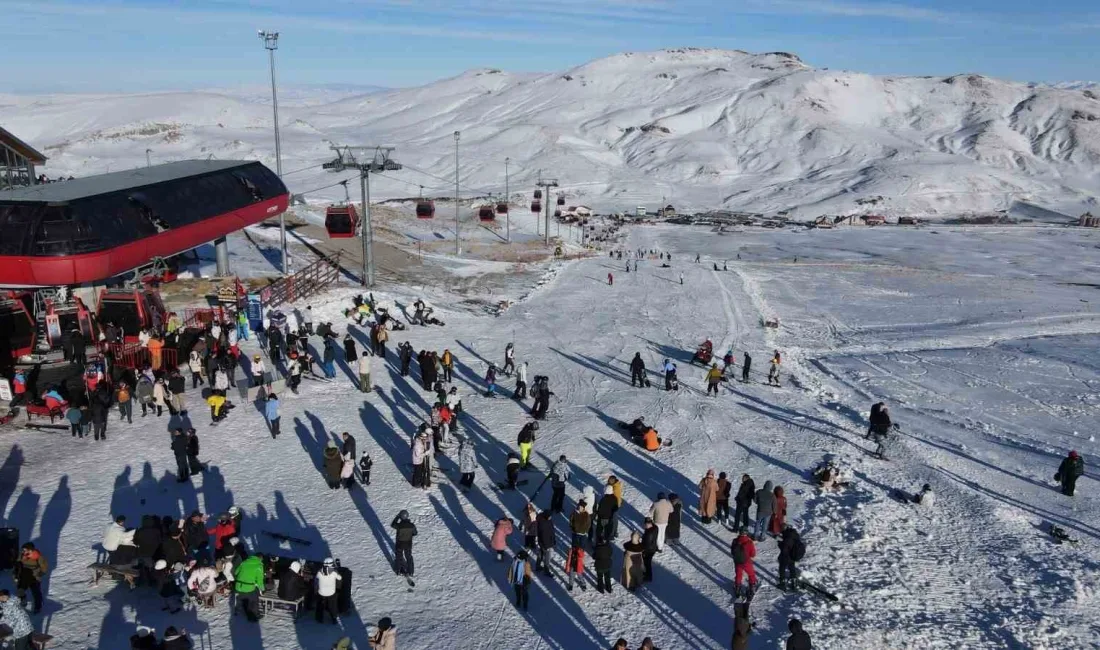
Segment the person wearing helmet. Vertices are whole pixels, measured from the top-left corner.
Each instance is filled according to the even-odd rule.
[[[723,373],[721,369],[719,369],[717,363],[712,363],[711,367],[707,373],[706,377],[707,387],[707,395],[709,396],[713,390],[714,397],[718,397],[718,387],[723,377]]]
[[[333,558],[326,558],[323,562],[321,569],[315,577],[316,607],[315,611],[317,623],[323,622],[325,611],[330,615],[333,625],[338,623],[337,612],[337,598],[338,586],[342,579],[337,569]]]
[[[277,592],[278,597],[283,600],[294,601],[304,597],[306,593],[306,586],[305,581],[301,574],[301,563],[294,560],[279,578]]]
[[[1070,496],[1074,496],[1075,486],[1078,478],[1084,474],[1084,467],[1083,460],[1076,450],[1071,450],[1065,459],[1063,459],[1053,480],[1060,482],[1062,495]]]
[[[414,574],[414,562],[412,554],[412,542],[418,532],[414,523],[409,520],[409,514],[407,510],[401,510],[390,526],[395,529],[396,573],[405,576],[410,582]]]

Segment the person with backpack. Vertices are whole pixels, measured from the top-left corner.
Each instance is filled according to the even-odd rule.
[[[132,424],[133,405],[131,391],[130,387],[126,381],[120,381],[116,395],[116,400],[119,408],[120,416],[120,421],[125,420],[127,423]]]
[[[509,567],[508,581],[513,587],[516,598],[516,607],[525,611],[528,609],[529,597],[529,589],[533,574],[531,565],[526,550],[520,550]]]
[[[743,528],[731,544],[731,552],[735,565],[735,583],[734,587],[735,597],[740,596],[742,576],[746,576],[748,580],[748,591],[746,596],[749,600],[756,589],[757,581],[753,562],[756,552],[754,543],[747,530]]]
[[[1074,496],[1076,482],[1080,476],[1084,475],[1084,467],[1083,460],[1077,452],[1071,450],[1065,459],[1063,459],[1057,472],[1054,477],[1055,481],[1060,482],[1062,495],[1070,496]]]
[[[781,539],[779,543],[778,572],[778,586],[781,590],[786,589],[797,590],[799,573],[796,563],[804,557],[806,550],[805,545],[798,532],[792,526],[786,526],[783,530]]]

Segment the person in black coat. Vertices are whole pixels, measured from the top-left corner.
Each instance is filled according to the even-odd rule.
[[[94,430],[94,438],[96,441],[101,440],[106,440],[106,427],[112,399],[110,388],[103,380],[97,384],[96,389],[90,397],[90,412]]]
[[[800,620],[796,618],[791,618],[787,627],[791,633],[786,642],[785,650],[812,650],[812,642],[809,634],[804,631]]]
[[[1080,476],[1084,475],[1084,463],[1077,451],[1070,451],[1066,458],[1063,459],[1053,480],[1060,482],[1062,495],[1070,496],[1074,496],[1076,482]]]
[[[610,594],[612,590],[612,582],[611,577],[613,558],[613,548],[607,540],[601,540],[594,548],[593,553],[594,569],[596,573],[597,591]]]
[[[539,553],[535,569],[536,571],[541,569],[547,576],[553,575],[550,568],[550,555],[555,546],[556,541],[554,524],[551,518],[551,513],[548,509],[540,512],[537,518],[537,540],[539,547]]]
[[[401,363],[401,376],[405,377],[409,375],[409,368],[413,353],[411,343],[405,342],[398,346],[399,352],[399,356]]]
[[[597,523],[596,534],[597,544],[601,540],[609,540],[614,526],[614,522],[619,505],[617,499],[609,485],[605,490],[604,494],[600,499],[596,507],[596,515]]]
[[[796,565],[797,560],[795,556],[798,555],[796,549],[805,551],[798,531],[790,526],[786,526],[783,531],[778,545],[779,549],[778,566],[778,588],[783,589],[797,589],[799,572]]]
[[[743,527],[748,527],[749,523],[749,513],[754,497],[756,491],[756,487],[752,478],[747,474],[743,474],[738,491],[734,499],[735,503],[735,509],[732,528],[738,530]]]
[[[69,356],[72,363],[82,366],[86,365],[86,343],[84,335],[78,328],[74,328],[69,336],[69,342],[71,350]]]
[[[343,342],[345,354],[345,362],[350,364],[357,362],[358,358],[355,341],[349,330],[345,336]]]
[[[644,387],[646,384],[646,370],[644,362],[639,352],[637,352],[630,364],[631,376],[631,382],[632,386]]]
[[[153,578],[152,573],[154,558],[160,554],[162,543],[162,530],[159,518],[154,515],[143,515],[141,526],[135,533],[133,539],[136,550],[136,555],[143,578],[147,583],[151,583]]]
[[[183,531],[183,538],[189,551],[196,560],[209,559],[209,536],[207,529],[205,518],[199,510],[195,510],[184,524]]]
[[[355,462],[356,460],[356,440],[349,432],[344,432],[342,435],[342,445],[341,454],[345,459],[349,459]]]
[[[643,549],[644,577],[644,581],[649,582],[653,580],[653,575],[652,562],[653,558],[658,551],[658,531],[652,519],[646,518],[645,523],[645,527],[642,538]]]
[[[280,599],[292,601],[302,598],[306,595],[307,586],[304,579],[300,573],[300,565],[297,561],[292,563],[279,578],[277,594]]]
[[[173,526],[165,536],[162,532],[161,553],[162,559],[166,560],[169,566],[173,566],[177,563],[187,564],[189,558],[186,545],[183,536],[183,531],[177,526]]]
[[[189,479],[188,450],[188,437],[184,434],[182,429],[176,429],[173,433],[171,448],[177,463],[177,482],[183,483]]]
[[[672,493],[668,498],[673,507],[672,513],[669,516],[665,532],[665,540],[667,544],[674,544],[678,545],[680,543],[683,503],[678,494]]]

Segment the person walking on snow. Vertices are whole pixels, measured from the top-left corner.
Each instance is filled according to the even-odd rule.
[[[731,487],[732,487],[725,472],[720,472],[717,483],[718,490],[717,497],[717,509],[716,516],[720,523],[727,525],[729,518],[729,506]]]
[[[264,409],[265,416],[267,420],[272,439],[276,439],[280,432],[280,424],[279,401],[275,391],[268,394]]]
[[[753,537],[758,541],[763,541],[768,525],[775,510],[775,498],[772,481],[768,480],[761,489],[756,492],[755,499],[757,506],[757,510]]]
[[[511,376],[511,373],[515,371],[514,352],[514,344],[510,341],[506,346],[504,354],[504,364],[502,370],[503,374]]]
[[[555,513],[560,514],[563,512],[566,487],[571,476],[571,472],[569,466],[566,455],[562,454],[552,467],[549,474],[552,490],[552,496],[550,510]]]
[[[654,523],[651,518],[646,518],[644,522],[644,531],[642,536],[643,552],[643,561],[644,569],[643,580],[650,583],[653,579],[653,571],[652,564],[653,558],[658,551],[658,532]]]
[[[709,396],[713,390],[714,397],[717,397],[719,384],[723,376],[722,371],[718,368],[717,363],[712,363],[711,367],[707,373],[706,378],[707,395]]]
[[[744,359],[742,369],[742,382],[747,383],[749,380],[749,376],[752,359],[749,353],[746,351],[744,354]]]
[[[640,353],[637,351],[630,364],[631,376],[631,386],[645,387],[647,383],[645,365]]]
[[[612,591],[611,573],[613,568],[613,549],[608,540],[602,540],[595,545],[593,552],[593,559],[594,569],[596,573],[597,592],[610,594]]]
[[[173,433],[172,441],[170,446],[177,464],[177,482],[181,483],[189,480],[189,466],[187,458],[187,439],[183,434],[183,429],[176,429]]]
[[[443,373],[443,381],[447,383],[451,383],[454,363],[454,358],[449,349],[445,349],[440,358],[440,363]]]
[[[613,286],[613,275],[612,273],[608,273],[608,284],[609,286]]]
[[[407,341],[402,343],[398,346],[399,356],[401,363],[401,376],[405,377],[409,376],[409,368],[414,352],[411,344]],[[447,355],[449,351],[445,351],[445,356]]]
[[[648,512],[648,518],[652,519],[657,531],[657,536],[656,540],[657,552],[663,552],[669,519],[673,512],[673,507],[670,501],[666,497],[665,492],[660,492]]]
[[[769,532],[774,536],[779,536],[785,527],[785,519],[787,507],[787,503],[782,486],[776,486],[773,491],[775,498],[774,512],[769,524]]]
[[[468,438],[461,438],[458,454],[458,458],[459,470],[461,475],[460,484],[468,489],[473,486],[477,464],[473,441]]]
[[[407,510],[401,510],[390,526],[395,529],[395,550],[396,554],[395,567],[396,573],[410,579],[414,576],[414,562],[412,554],[413,539],[418,532],[414,523],[409,520],[409,514]]]
[[[1066,458],[1062,460],[1057,472],[1054,477],[1054,480],[1060,482],[1062,494],[1068,496],[1074,496],[1076,482],[1080,476],[1084,475],[1084,463],[1077,451],[1073,450],[1068,453]]]
[[[752,479],[748,474],[743,474],[738,492],[734,498],[735,504],[734,519],[731,527],[736,530],[749,526],[749,514],[750,508],[754,500],[756,489],[755,484]]]
[[[537,422],[527,422],[517,436],[517,442],[520,452],[520,457],[521,469],[525,469],[529,464],[531,453],[539,426]]]
[[[718,488],[714,470],[709,468],[706,474],[699,484],[700,495],[699,506],[698,508],[701,519],[704,524],[710,524],[717,511],[717,504]]]
[[[203,370],[203,365],[201,355],[196,351],[192,350],[189,356],[188,366],[191,373],[192,387],[194,389],[199,385],[204,385],[205,383],[202,376]]]
[[[371,378],[371,359],[368,351],[363,351],[358,362],[359,384],[360,392],[369,393],[372,391]]]
[[[517,381],[513,397],[520,400],[526,399],[527,395],[528,362],[526,360],[518,366],[517,377]]]
[[[633,532],[629,541],[623,544],[624,556],[620,582],[629,591],[636,591],[644,579],[644,565],[643,554],[644,548],[641,535],[637,532]]]
[[[200,444],[195,429],[188,429],[187,434],[187,455],[189,470],[192,476],[198,474],[204,470],[204,466],[198,458],[200,451]]]
[[[508,516],[503,516],[495,522],[490,544],[491,548],[496,554],[496,558],[498,562],[503,560],[508,547],[507,540],[514,530],[513,520]]]
[[[352,336],[349,325],[349,330],[344,337],[343,341],[345,356],[345,362],[350,364],[356,361],[358,357],[355,340]]]
[[[589,529],[591,519],[586,509],[583,501],[579,501],[569,521],[572,534],[571,537],[570,548],[567,554],[565,565],[565,572],[567,576],[567,590],[571,591],[576,578],[582,591],[587,590],[583,580],[584,564],[584,543],[585,535]]]
[[[343,468],[343,461],[338,449],[334,441],[330,440],[327,445],[323,453],[323,464],[326,480],[330,489],[335,490],[340,488]]]
[[[529,589],[532,579],[533,574],[531,565],[526,551],[521,550],[516,556],[509,568],[509,582],[513,587],[516,598],[516,607],[527,612],[529,600]]]
[[[537,527],[537,538],[539,554],[535,567],[536,571],[541,571],[547,576],[552,576],[551,566],[551,556],[556,544],[556,538],[555,529],[549,510],[544,510],[538,514]]]
[[[804,557],[806,548],[797,530],[790,526],[786,526],[783,530],[781,539],[779,543],[778,572],[778,588],[783,589],[797,589],[799,572],[796,563]]]
[[[680,272],[679,275],[679,282],[681,286],[684,284],[684,277],[683,272]]]
[[[330,615],[332,624],[338,624],[337,611],[337,596],[339,585],[342,581],[342,577],[336,568],[334,558],[325,558],[320,571],[315,578],[315,618],[318,623],[322,623],[326,612]]]
[[[677,380],[677,372],[676,365],[668,359],[665,359],[662,368],[664,373],[665,387],[666,392],[678,389]]]
[[[368,452],[365,450],[359,460],[359,466],[361,477],[363,484],[369,486],[370,484],[370,475],[373,462]]]
[[[781,357],[779,351],[776,350],[770,362],[770,366],[768,376],[768,381],[769,385],[780,386],[779,378],[780,374]]]
[[[742,576],[747,576],[748,584],[748,591],[745,595],[746,599],[750,601],[756,589],[757,581],[753,561],[756,553],[755,544],[748,534],[747,530],[742,529],[739,534],[731,543],[731,552],[735,565],[735,583],[734,587],[735,597],[740,597]]]

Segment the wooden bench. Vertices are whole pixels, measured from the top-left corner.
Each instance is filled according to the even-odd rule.
[[[31,645],[34,650],[46,650],[53,637],[44,633],[33,632],[31,635]]]
[[[261,593],[259,599],[259,613],[261,617],[274,614],[284,616],[289,616],[292,620],[296,620],[303,612],[304,597],[293,601],[278,598],[275,594]]]
[[[118,566],[97,562],[89,565],[89,569],[93,572],[92,585],[97,586],[101,578],[105,575],[110,576],[118,580],[124,581],[128,584],[130,589],[136,588],[136,581],[139,576],[137,569],[127,566]]]

